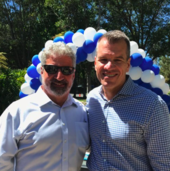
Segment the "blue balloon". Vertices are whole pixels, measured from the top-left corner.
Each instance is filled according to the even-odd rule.
[[[80,29],[75,32],[79,32],[83,34],[84,34],[84,30],[82,29]]]
[[[57,42],[64,42],[64,39],[60,37],[57,37],[52,41],[56,43]]]
[[[35,78],[31,80],[30,83],[30,87],[36,91],[39,87],[41,84],[40,80],[39,79],[35,79]]]
[[[19,97],[22,98],[27,96],[29,95],[25,94],[21,91],[19,93]]]
[[[163,95],[163,91],[159,88],[152,88],[152,91],[156,93],[157,95],[162,96]]]
[[[158,65],[154,64],[153,64],[151,68],[151,70],[156,74],[154,75],[158,75],[160,71],[160,69]]]
[[[152,87],[150,83],[145,83],[143,82],[139,85],[146,88],[150,90],[152,90]]]
[[[169,95],[165,95],[165,93],[162,97],[162,98],[166,103],[169,107],[170,104],[170,96]]]
[[[72,43],[72,38],[74,34],[72,31],[69,31],[65,33],[64,36],[64,41],[67,45],[67,43]]]
[[[140,67],[142,70],[143,71],[149,69],[151,69],[153,64],[153,62],[151,58],[147,57],[144,57],[146,58],[143,58],[143,60],[140,66]]]
[[[37,66],[40,62],[38,55],[34,55],[32,59],[32,62],[34,66]]]
[[[27,73],[29,77],[34,78],[41,76],[40,75],[37,71],[35,66],[33,65],[29,66],[27,69]]]
[[[136,67],[142,64],[143,60],[143,58],[141,54],[139,53],[135,53],[131,55],[131,65],[134,67]]]
[[[170,114],[170,105],[168,105],[169,112]]]
[[[141,79],[137,79],[139,80],[133,80],[133,82],[139,85],[142,83],[143,83]]]
[[[96,47],[95,43],[91,40],[86,40],[83,45],[83,49],[87,54],[88,52],[88,54],[93,52],[94,51]]]
[[[83,47],[79,47],[77,50],[76,55],[77,57],[76,62],[80,63],[81,62],[86,60],[88,55],[87,54],[83,49]]]
[[[94,36],[93,40],[96,46],[99,39],[103,34],[99,32],[100,33],[96,33]]]

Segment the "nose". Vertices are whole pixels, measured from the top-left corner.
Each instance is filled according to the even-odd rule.
[[[57,73],[56,74],[56,79],[59,80],[63,80],[63,75],[60,69],[59,69]]]
[[[117,65],[112,61],[108,61],[106,65],[105,66],[106,69],[111,69]]]

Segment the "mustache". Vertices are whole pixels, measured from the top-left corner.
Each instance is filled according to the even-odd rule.
[[[54,79],[50,82],[55,83],[67,84],[69,83],[65,80],[60,80],[60,81],[56,79]]]

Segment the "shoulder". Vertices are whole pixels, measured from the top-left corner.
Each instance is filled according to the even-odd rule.
[[[85,107],[85,105],[81,102],[78,100],[74,98],[73,97],[74,101],[74,104],[75,102],[76,106],[84,109]]]
[[[18,112],[16,111],[20,111],[29,109],[31,104],[33,103],[31,102],[34,102],[36,98],[36,96],[37,95],[33,94],[28,96],[22,98],[22,99],[17,100],[13,102],[8,106],[4,112],[14,114]]]
[[[135,85],[133,90],[133,94],[136,96],[139,96],[140,98],[140,96],[144,98],[145,99],[152,100],[150,101],[155,100],[159,100],[157,101],[161,100],[161,97],[152,91],[148,89],[143,87],[136,84]]]
[[[73,100],[74,105],[76,108],[76,110],[79,110],[81,112],[87,113],[87,111],[86,107],[83,103],[76,99],[72,97],[72,102]]]
[[[95,88],[90,91],[87,96],[87,99],[93,97],[93,98],[97,98],[98,97],[100,92],[101,92],[101,87],[103,86],[99,86]]]
[[[150,90],[138,85],[136,85],[134,89],[134,97],[136,102],[134,103],[140,103],[140,105],[143,109],[148,110],[146,109],[150,109],[151,113],[155,112],[158,113],[165,110],[167,111],[168,108],[164,100],[158,95]],[[160,112],[157,112],[155,111],[159,111]]]

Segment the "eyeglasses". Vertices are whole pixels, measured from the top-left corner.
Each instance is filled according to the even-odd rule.
[[[43,65],[43,66],[45,70],[48,74],[54,74],[58,73],[59,68],[60,70],[61,71],[63,75],[71,75],[74,71],[75,68],[74,67],[64,66],[58,67],[60,66],[52,65]]]

